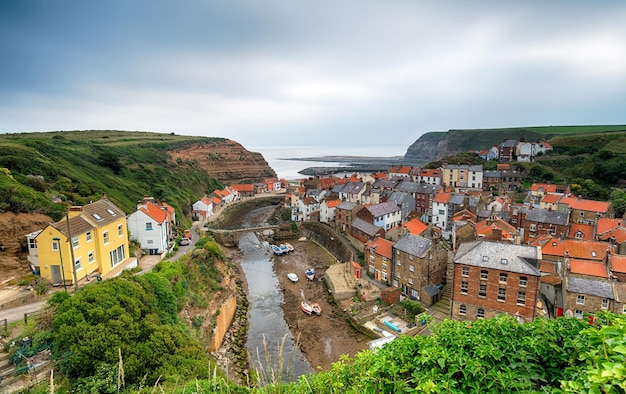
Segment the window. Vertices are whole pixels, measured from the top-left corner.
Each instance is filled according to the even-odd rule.
[[[121,224],[119,224],[118,227],[118,237],[122,237],[123,235],[123,228]]]
[[[103,241],[105,245],[109,243],[109,240],[108,231],[105,231],[103,234]]]
[[[499,283],[507,284],[507,279],[508,277],[506,273],[500,273],[499,278]]]
[[[388,277],[386,272],[382,272],[382,280],[387,281],[387,279]]]
[[[400,279],[401,277],[399,270],[397,273],[396,271],[396,278]]]
[[[487,262],[489,261],[489,257],[487,256],[482,256],[482,260],[483,262]]]
[[[106,210],[110,215],[115,216],[115,212],[111,209],[106,209]]]
[[[409,265],[409,270],[410,272],[414,272],[414,266],[413,265]]]
[[[532,232],[536,231],[536,225],[535,223],[531,223],[529,227],[529,230]]]
[[[483,283],[482,282],[479,286],[479,291],[478,296],[482,298],[486,298],[487,292],[487,285]]]
[[[575,312],[575,317],[579,319],[582,319],[583,317],[583,311],[578,309],[576,309]]]
[[[124,245],[120,245],[119,247],[114,250],[110,252],[110,255],[111,267],[114,267],[125,259],[125,256]]]
[[[393,281],[393,285],[394,287],[398,287],[398,281],[394,279]]]
[[[469,271],[470,271],[469,267],[465,266],[463,267],[462,268],[462,276],[469,276]]]
[[[498,301],[506,302],[506,288],[504,287],[500,287],[498,291]]]
[[[444,210],[440,209],[438,211],[439,216],[440,215],[444,215],[445,214]]]
[[[401,266],[402,265],[400,260],[396,260],[396,262],[397,266]]]
[[[81,269],[82,269],[81,263],[81,259],[79,258],[75,260],[75,270],[77,270],[77,271]]]
[[[622,314],[626,314],[626,304],[624,304],[622,308]]]
[[[93,239],[92,233],[91,231],[87,231],[86,234],[86,240],[87,242],[91,242]]]
[[[583,305],[585,304],[585,296],[580,294],[578,294],[577,297],[576,304]]]
[[[375,267],[373,265],[369,265],[369,272],[373,274],[374,272],[375,274]]]
[[[375,256],[371,254],[370,254],[369,258],[370,262],[373,262],[375,260]]]
[[[609,300],[607,299],[602,299],[601,304],[601,308],[604,309],[608,309],[609,304]]]
[[[382,270],[385,271],[387,270],[387,265],[388,264],[384,263],[382,265]]]
[[[154,244],[154,241],[151,239],[150,239],[146,242],[150,245]]]
[[[414,289],[412,289],[412,297],[414,297],[414,298],[419,300],[419,294],[418,290]]]
[[[466,281],[462,281],[461,284],[460,293],[463,294],[468,294],[468,282]]]
[[[506,258],[502,258],[501,260],[501,264],[505,265],[508,264],[508,260]]]
[[[528,283],[527,277],[523,276],[522,275],[519,279],[519,286],[522,287],[527,287],[527,283]]]
[[[480,273],[480,280],[486,280],[484,281],[488,280],[488,271],[486,270],[481,270]]]
[[[74,249],[79,247],[80,246],[79,241],[79,240],[78,236],[74,236],[73,238],[72,236],[72,244]]]
[[[592,257],[596,257],[597,255],[595,251],[592,251],[591,253]]]
[[[150,222],[146,222],[145,225],[145,230],[149,231],[153,229],[152,227],[152,223]]]
[[[484,309],[482,308],[478,308],[477,311],[477,318],[482,319],[480,318],[484,318],[485,314],[484,313]]]
[[[36,240],[33,238],[31,238],[27,241],[29,241],[29,249],[37,249],[37,247]]]
[[[52,244],[52,250],[56,252],[57,251],[59,251],[59,241],[53,241]]]
[[[410,285],[413,285],[413,280],[414,279],[410,278],[409,277],[408,282]]]
[[[459,314],[462,315],[466,315],[467,311],[467,308],[465,304],[461,304],[459,307]]]
[[[526,292],[524,291],[518,291],[517,300],[517,305],[525,305],[526,299]]]
[[[584,212],[582,211],[580,211],[579,214],[579,216],[583,217],[584,216]]]
[[[88,263],[91,264],[95,262],[94,252],[92,251],[91,250],[88,254]]]

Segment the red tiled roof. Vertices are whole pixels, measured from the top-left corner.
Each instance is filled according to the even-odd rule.
[[[393,242],[387,240],[383,238],[377,238],[372,241],[368,242],[367,247],[370,249],[374,249],[374,252],[379,255],[391,259],[392,257],[392,250]]]
[[[510,170],[510,164],[497,164],[497,170]]]
[[[433,201],[437,203],[448,203],[451,197],[452,196],[448,193],[440,192],[434,199]]]
[[[599,238],[604,241],[613,241],[613,240],[617,243],[621,243],[626,242],[626,228],[618,228],[613,230],[612,230],[603,234]]]
[[[593,212],[604,213],[608,212],[610,206],[609,202],[598,201],[592,200],[580,199],[576,197],[570,197],[563,197],[560,201],[561,204],[567,204],[570,208],[578,210],[587,211]]]
[[[624,255],[616,255],[614,254],[610,256],[610,258],[611,266],[613,271],[616,272],[622,273],[626,273],[626,256]]]
[[[254,185],[252,184],[235,184],[230,186],[232,189],[237,191],[238,192],[253,192],[254,190]]]
[[[608,243],[604,242],[597,242],[567,239],[562,241],[558,238],[554,237],[542,247],[542,252],[544,255],[548,255],[564,257],[566,251],[571,259],[581,259],[593,261],[604,261],[607,254],[607,250],[612,246]]]
[[[608,278],[608,270],[606,265],[602,263],[592,262],[583,260],[571,259],[569,263],[570,265],[570,270],[572,273],[605,278]]]
[[[559,202],[559,200],[565,195],[561,193],[548,193],[543,196],[541,202],[554,204]]]
[[[145,209],[143,206],[140,210],[146,214],[151,218],[157,222],[162,224],[166,219],[167,217],[166,213],[164,211],[154,204],[150,202],[147,202]]]
[[[413,167],[407,166],[403,166],[399,167],[392,167],[389,169],[389,173],[390,173],[409,174],[412,168]]]
[[[532,191],[539,191],[540,187],[542,189],[544,193],[549,193],[549,192],[553,193],[557,191],[557,186],[553,184],[547,184],[533,183],[530,189]]]
[[[593,235],[594,225],[588,224],[572,223],[569,230],[568,238],[577,239],[587,240],[592,241],[593,239]],[[575,236],[579,231],[583,234],[582,238]]]
[[[422,169],[419,173],[420,176],[425,177],[440,177],[441,175],[441,171],[437,169]]]
[[[602,234],[611,230],[615,229],[619,227],[624,227],[624,223],[625,223],[624,219],[599,218],[597,222],[597,232],[598,234]]]
[[[336,199],[334,200],[326,200],[326,206],[329,208],[334,208],[340,204],[341,202],[341,200],[340,199]]]
[[[453,220],[457,220],[470,219],[474,221],[474,223],[477,219],[476,215],[474,214],[470,211],[466,209],[460,211],[453,215]]]
[[[418,219],[416,218],[415,218],[403,224],[403,228],[404,226],[408,231],[410,233],[414,235],[419,235],[421,234],[428,229],[428,226]]]
[[[540,279],[541,282],[553,285],[557,285],[561,284],[562,280],[561,280],[560,276],[555,274],[556,275],[549,275],[541,276]]]

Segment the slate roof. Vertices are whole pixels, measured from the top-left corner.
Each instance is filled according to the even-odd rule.
[[[454,194],[456,195],[452,195],[449,201],[449,204],[458,205],[462,205],[464,201],[464,198],[465,196],[461,194]]]
[[[399,211],[401,210],[397,203],[394,201],[387,201],[385,202],[368,206],[367,208],[372,214],[375,218]]]
[[[99,200],[82,207],[82,212],[89,218],[88,220],[94,219],[93,220],[95,224],[96,221],[98,226],[102,226],[108,224],[117,220],[121,217],[126,217],[125,213],[116,206],[106,198],[103,198]],[[96,215],[100,216],[102,219],[97,219]]]
[[[416,191],[416,193],[424,194],[435,195],[438,193],[441,188],[442,187],[438,185],[424,184],[420,184],[419,188]]]
[[[421,258],[425,257],[426,254],[432,245],[432,241],[422,237],[410,234],[407,234],[402,237],[394,244],[393,248]]]
[[[526,215],[526,219],[527,221],[544,223],[558,225],[568,225],[568,215],[566,212],[552,211],[544,209],[528,209]]]
[[[596,296],[609,299],[614,299],[612,288],[611,284],[606,282],[587,279],[571,277],[567,281],[567,289],[569,292]]]
[[[400,205],[409,198],[410,194],[405,192],[395,191],[390,194],[388,198],[388,201],[393,201]]]
[[[381,228],[377,226],[367,222],[359,218],[355,218],[351,225],[352,229],[353,228],[361,231],[366,234],[374,237]]]
[[[433,284],[430,284],[424,287],[424,291],[430,296],[432,297],[440,293],[440,288]]]
[[[84,218],[83,216],[79,215],[74,217],[70,218],[69,222],[70,226],[70,231],[74,237],[80,234],[84,234],[88,231],[92,230],[96,227]],[[68,231],[67,222],[65,218],[50,225],[59,231],[67,237],[69,236]]]
[[[394,189],[397,191],[407,192],[409,193],[413,193],[417,192],[420,187],[420,184],[418,183],[407,181],[402,181],[397,184]]]
[[[483,174],[483,178],[501,178],[502,176],[501,172],[499,171],[484,171]]]
[[[454,259],[454,263],[462,264],[486,268],[519,273],[535,276],[540,276],[539,266],[539,262],[536,248],[529,246],[487,241],[479,241],[477,242],[463,243],[459,247]],[[502,263],[503,259],[506,259],[506,264]]]
[[[355,206],[356,208],[357,203],[349,201],[342,201],[338,206],[337,204],[337,209],[352,210]]]

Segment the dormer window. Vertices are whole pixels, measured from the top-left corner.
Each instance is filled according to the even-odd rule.
[[[505,265],[508,264],[508,260],[504,258],[501,259],[501,264]]]
[[[584,235],[582,231],[580,230],[575,233],[575,238],[578,239],[583,239]]]
[[[487,256],[483,256],[482,259],[483,262],[487,262],[489,261],[489,257]]]

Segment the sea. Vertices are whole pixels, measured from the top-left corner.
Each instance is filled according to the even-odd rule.
[[[270,166],[276,173],[279,179],[296,180],[308,177],[298,172],[309,167],[323,167],[346,166],[346,163],[339,163],[331,161],[321,161],[289,160],[296,158],[306,158],[332,156],[382,157],[386,158],[393,157],[403,157],[407,150],[407,145],[362,145],[340,146],[308,145],[298,145],[294,146],[258,146],[246,147],[248,151],[261,153]]]

